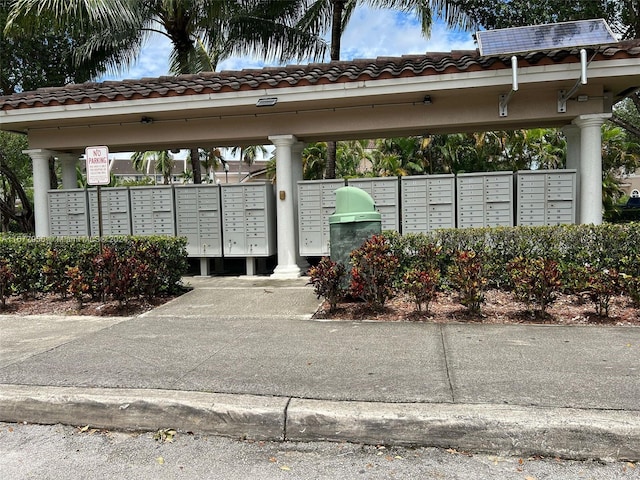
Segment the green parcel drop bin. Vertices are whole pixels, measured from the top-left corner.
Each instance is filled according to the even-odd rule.
[[[334,214],[329,217],[330,237],[330,257],[333,261],[343,264],[348,272],[350,271],[350,253],[359,247],[372,236],[381,234],[381,214],[376,211],[373,199],[367,192],[357,187],[347,186],[336,189],[336,209]]]

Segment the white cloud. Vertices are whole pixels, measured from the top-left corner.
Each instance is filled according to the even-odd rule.
[[[470,33],[462,33],[450,30],[440,21],[434,22],[430,38],[426,39],[422,34],[419,22],[413,16],[390,10],[373,9],[366,7],[358,9],[353,15],[349,24],[343,35],[341,53],[341,59],[348,60],[356,58],[373,58],[381,56],[398,56],[412,54],[423,54],[427,52],[447,52],[452,50],[475,49],[474,43]]]
[[[393,10],[359,7],[354,13],[342,38],[341,59],[348,60],[359,58],[374,58],[382,56],[398,56],[412,54],[423,54],[429,52],[448,52],[454,50],[476,49],[471,33],[450,30],[440,21],[435,20],[429,40],[422,36],[419,23],[413,15],[403,14]],[[153,35],[142,50],[138,61],[126,71],[116,76],[108,76],[103,79],[131,79],[147,77],[157,77],[168,74],[168,61],[171,45],[166,37],[159,35]],[[233,57],[220,62],[217,70],[238,70],[264,67],[267,63],[259,59]]]
[[[147,77],[151,78],[155,78],[169,74],[169,57],[171,49],[171,45],[170,41],[166,36],[159,34],[153,34],[145,43],[136,62],[126,70],[113,75],[106,75],[102,80],[138,79]]]

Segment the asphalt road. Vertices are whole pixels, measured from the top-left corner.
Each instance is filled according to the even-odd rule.
[[[359,445],[347,443],[249,442],[220,437],[177,433],[171,442],[154,439],[154,433],[117,432],[59,425],[47,426],[0,423],[0,470],[2,478],[15,480],[30,479],[46,480],[103,479],[121,478],[126,479],[285,479],[446,479],[503,480],[640,479],[640,464],[621,462],[572,461],[550,458],[528,458],[482,455],[432,448],[403,448]]]

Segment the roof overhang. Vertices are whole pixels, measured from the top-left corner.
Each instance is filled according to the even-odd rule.
[[[109,145],[111,151],[156,149],[171,147],[241,145],[267,143],[269,135],[292,134],[304,141],[383,137],[416,134],[562,126],[569,124],[578,115],[610,112],[612,103],[640,87],[640,59],[635,55],[599,56],[588,65],[588,81],[577,93],[582,101],[570,100],[565,113],[559,113],[557,107],[558,90],[570,90],[582,73],[578,56],[547,57],[535,63],[522,60],[518,67],[519,89],[510,101],[508,117],[499,116],[499,95],[510,92],[512,80],[511,64],[506,61],[484,61],[482,69],[478,62],[469,68],[444,68],[442,72],[398,70],[396,75],[361,75],[345,80],[342,76],[331,82],[279,84],[246,88],[139,98],[110,100],[103,97],[45,104],[20,102],[10,96],[11,106],[0,110],[0,129],[28,133],[30,148],[80,152],[88,145]],[[255,104],[263,97],[277,97],[277,104],[260,108]],[[127,82],[109,82],[109,87],[126,88]],[[50,96],[61,99],[64,88],[51,91]],[[422,102],[427,94],[431,100],[430,105]],[[87,91],[96,84],[87,84]]]

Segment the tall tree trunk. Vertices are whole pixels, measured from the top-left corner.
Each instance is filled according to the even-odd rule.
[[[610,120],[612,123],[624,129],[629,133],[637,137],[640,137],[640,127],[620,117],[614,110],[613,116]],[[640,92],[635,92],[629,96],[635,107],[636,111],[640,113]]]
[[[29,199],[17,176],[6,163],[0,152],[0,173],[6,180],[9,184],[9,189],[15,193],[9,198],[15,199],[15,195],[20,199],[22,206],[22,212],[16,212],[15,207],[15,200],[11,201],[11,204],[5,203],[4,199],[0,199],[0,207],[3,217],[13,220],[17,223],[20,231],[27,233],[35,231],[35,223],[33,209]]]
[[[640,137],[640,128],[614,114],[610,121],[612,123],[624,129],[629,133],[638,137]]]
[[[4,177],[3,176],[0,180],[2,186],[2,190],[3,194],[0,200],[0,212],[1,232],[8,232],[9,230],[10,217],[3,212],[2,204],[8,206],[13,205],[15,211],[15,193],[11,190]]]
[[[55,168],[55,159],[54,157],[50,157],[48,162],[49,166],[49,171],[50,189],[53,190],[58,189],[58,179]]]
[[[333,10],[331,34],[331,47],[330,49],[331,61],[339,61],[340,59],[341,40],[342,30],[342,20],[345,2],[345,0],[333,0]],[[327,144],[327,154],[325,176],[326,179],[334,179],[336,176],[336,158],[337,146],[335,141],[329,141]]]
[[[201,165],[199,151],[197,147],[190,150],[190,157],[193,175],[193,184],[202,184]]]
[[[342,31],[342,20],[345,4],[345,0],[333,0],[333,12],[331,32],[331,42],[330,51],[331,61],[336,61],[340,60],[341,41]]]
[[[327,144],[327,148],[326,153],[327,157],[325,169],[325,179],[336,179],[336,161],[337,143],[334,141],[328,141]]]

